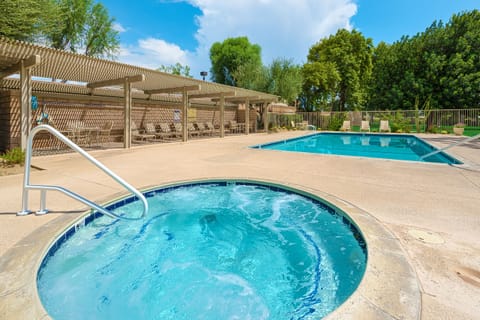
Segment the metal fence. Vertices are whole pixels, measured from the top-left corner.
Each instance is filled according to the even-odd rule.
[[[369,121],[371,130],[375,131],[379,129],[380,120],[388,120],[393,132],[424,132],[439,133],[452,132],[453,125],[462,124],[467,128],[474,130],[480,130],[480,109],[444,109],[440,110],[417,111],[413,110],[379,111],[326,112],[298,112],[295,114],[269,114],[269,129],[274,128],[293,128],[299,123],[306,121],[318,129],[325,130],[338,130],[341,126],[344,120],[350,120],[354,130],[360,126],[362,120]]]

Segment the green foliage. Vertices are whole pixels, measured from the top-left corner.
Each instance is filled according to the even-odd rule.
[[[188,65],[184,66],[181,64],[177,62],[175,65],[171,65],[167,66],[162,65],[156,70],[163,72],[169,73],[171,74],[183,76],[191,78],[193,77],[190,73],[190,68]]]
[[[267,84],[269,80],[269,70],[265,67],[253,61],[248,61],[248,62],[239,66],[235,72],[233,72],[233,77],[236,81],[235,85],[242,88],[253,90],[263,91],[267,91]]]
[[[101,3],[93,4],[92,0],[54,0],[56,3],[54,20],[56,27],[51,31],[45,35],[53,48],[76,52],[82,49],[84,54],[97,57],[114,57],[119,48],[118,32],[113,29],[114,19],[109,17],[108,12]]]
[[[342,113],[337,113],[334,115],[332,115],[328,124],[327,129],[331,131],[339,131],[342,125],[344,120],[346,119],[346,115]]]
[[[265,91],[272,94],[280,96],[287,104],[293,105],[297,99],[302,89],[302,75],[300,66],[294,64],[292,60],[282,59],[275,59],[268,68],[268,72],[266,89]]]
[[[418,34],[411,38],[405,37],[391,45],[380,43],[375,50],[373,74],[369,92],[369,108],[374,109],[414,109],[416,99],[423,101],[429,100],[430,105],[440,109],[473,108],[479,107],[478,98],[480,91],[480,61],[477,56],[480,46],[480,11],[473,10],[452,16],[449,23],[435,22],[423,32]]]
[[[52,0],[2,0],[0,3],[0,35],[11,38],[24,41],[34,41],[51,28],[50,22],[50,13],[52,6]]]
[[[74,52],[78,52],[97,57],[114,57],[119,48],[118,32],[113,29],[114,19],[109,17],[107,9],[101,3],[95,3],[91,0],[1,0],[0,5],[0,35],[23,41],[31,41],[43,43],[55,48]]]
[[[21,148],[17,147],[16,147],[12,149],[3,154],[1,157],[6,165],[11,165],[18,164],[23,165],[25,161],[25,153]]]
[[[211,77],[214,82],[235,86],[237,80],[234,75],[236,74],[240,66],[248,64],[250,68],[254,70],[262,67],[261,56],[261,49],[259,45],[250,43],[247,37],[238,37],[236,38],[228,38],[221,43],[219,42],[215,42],[210,49],[210,59],[212,64],[211,73]]]
[[[358,31],[348,31],[342,28],[334,35],[322,40],[318,43],[311,47],[308,56],[308,60],[303,69],[304,81],[304,92],[307,97],[316,98],[317,102],[326,101],[332,104],[338,98],[338,110],[348,109],[352,110],[362,108],[366,102],[368,85],[372,67],[373,44],[371,39],[367,39]]]

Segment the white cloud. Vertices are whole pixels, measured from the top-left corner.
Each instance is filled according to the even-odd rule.
[[[114,22],[112,26],[113,30],[118,31],[116,32],[122,33],[127,31],[128,30],[124,28],[120,23],[116,22]]]
[[[199,62],[209,65],[208,51],[214,42],[222,41],[228,37],[247,36],[251,42],[261,45],[263,64],[270,64],[274,58],[291,58],[297,63],[304,63],[310,47],[323,38],[335,33],[338,29],[343,28],[351,29],[350,18],[356,13],[357,7],[353,0],[236,0],[227,1],[206,0],[185,0],[199,8],[204,14],[198,18],[199,29],[196,35],[199,45],[196,54]]]
[[[251,42],[260,45],[262,49],[262,59],[264,64],[270,64],[274,58],[291,58],[298,64],[305,63],[309,48],[323,38],[335,33],[338,29],[343,28],[351,29],[350,20],[356,13],[357,7],[354,0],[230,0],[226,1],[212,0],[174,0],[187,2],[203,11],[202,15],[197,17],[198,30],[195,36],[199,44],[195,52],[184,51],[179,46],[154,38],[139,40],[137,48],[129,48],[121,60],[127,62],[148,67],[153,65],[156,69],[160,64],[169,65],[177,62],[190,66],[192,75],[199,78],[199,71],[210,69],[209,50],[213,42],[220,42],[230,37],[247,36]]]
[[[122,62],[142,66],[148,68],[155,69],[163,65],[167,66],[172,65],[178,62],[184,65],[188,65],[189,60],[187,57],[189,53],[181,49],[178,45],[169,43],[161,39],[149,38],[139,40],[137,46],[124,47],[120,48],[119,58]]]

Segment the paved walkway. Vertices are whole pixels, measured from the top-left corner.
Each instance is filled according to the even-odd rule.
[[[298,136],[302,132],[284,132],[275,134],[260,134],[137,147],[127,150],[95,151],[91,154],[135,187],[142,188],[173,182],[211,178],[243,178],[276,182],[318,194],[351,208],[372,245],[386,255],[380,260],[373,253],[374,267],[369,268],[369,274],[406,272],[410,288],[405,292],[399,283],[385,281],[380,289],[363,287],[355,302],[371,312],[363,314],[365,319],[475,319],[480,312],[480,141],[451,149],[450,153],[466,163],[459,167],[444,165],[362,158],[301,154],[264,150],[248,149],[251,145]],[[17,269],[30,274],[36,267],[32,257],[43,253],[30,250],[28,244],[36,242],[44,251],[52,234],[45,235],[45,230],[62,230],[85,210],[84,206],[58,193],[48,193],[46,206],[54,212],[44,216],[17,217],[15,213],[21,208],[21,188],[23,175],[0,177],[0,301],[5,298],[33,299],[11,288],[16,285],[7,281],[15,278],[9,270]],[[109,178],[76,154],[35,157],[31,163],[42,170],[33,171],[31,182],[61,185],[97,202],[103,202],[123,194],[124,190]],[[425,135],[424,139],[441,148],[459,138],[453,136]],[[357,307],[351,300],[343,306],[343,315],[337,318],[355,318]],[[9,306],[0,302],[0,318],[10,319]],[[38,209],[38,192],[31,192],[30,209]],[[390,262],[393,258],[407,261],[406,266],[398,262],[398,269]],[[38,317],[38,309],[28,315]],[[389,264],[382,265],[383,258],[390,260]]]

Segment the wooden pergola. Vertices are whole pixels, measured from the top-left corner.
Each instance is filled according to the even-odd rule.
[[[251,102],[267,104],[278,100],[277,96],[256,91],[243,89],[171,74],[140,67],[63,51],[23,42],[0,37],[0,89],[15,89],[20,91],[21,119],[21,145],[24,149],[31,127],[31,110],[32,92],[54,94],[58,96],[97,97],[122,97],[124,101],[124,148],[131,148],[131,120],[132,98],[138,100],[180,103],[182,107],[183,141],[188,139],[187,128],[189,101],[216,101],[220,110],[220,135],[224,137],[224,109],[226,103],[244,103],[246,107],[246,119],[248,119],[248,110]],[[250,133],[247,120],[245,134]]]

